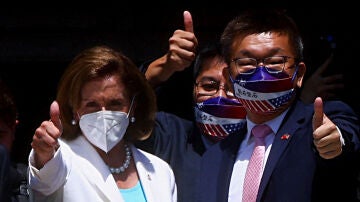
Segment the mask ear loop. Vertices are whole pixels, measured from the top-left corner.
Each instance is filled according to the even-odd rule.
[[[133,106],[135,97],[137,96],[135,95],[134,95],[131,101],[131,102],[128,114],[127,113],[127,117],[128,119]],[[133,123],[134,123],[136,119],[134,119],[136,118],[132,116],[130,119],[130,122]]]
[[[230,81],[232,85],[233,89],[234,97],[236,97],[235,88],[236,80],[232,78],[232,76],[230,70],[228,72]],[[230,68],[229,66],[228,68]]]
[[[295,79],[297,75],[299,65],[298,67],[298,65],[294,66],[296,67],[295,71],[292,77],[291,81],[292,83]]]

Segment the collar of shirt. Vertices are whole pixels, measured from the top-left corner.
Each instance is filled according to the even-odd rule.
[[[263,123],[263,124],[267,124],[272,130],[274,135],[275,134],[276,134],[279,129],[280,125],[289,109],[286,110],[278,116],[273,119]],[[250,144],[254,141],[252,136],[251,138],[250,134],[252,129],[256,124],[248,119],[249,118],[246,118],[247,122],[247,130],[248,128],[245,139],[243,140],[242,145],[240,148],[244,148],[245,145],[249,145]],[[266,139],[268,139],[267,137]],[[240,150],[239,152],[241,152]]]

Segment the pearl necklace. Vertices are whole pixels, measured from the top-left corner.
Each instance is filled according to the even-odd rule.
[[[126,143],[125,145],[125,149],[126,157],[124,162],[122,166],[118,167],[112,167],[108,166],[111,173],[114,174],[119,174],[125,171],[128,167],[130,163],[131,157],[131,151],[128,145]]]

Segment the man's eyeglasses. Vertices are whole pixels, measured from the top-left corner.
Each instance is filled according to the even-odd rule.
[[[286,61],[287,63],[290,58],[292,58],[296,60],[297,59],[292,57],[286,56],[271,56],[273,57],[262,58],[264,59],[246,58],[236,58],[231,61],[234,62],[236,69],[239,74],[253,74],[261,62],[263,64],[260,66],[264,66],[269,73],[279,73],[283,71],[285,67]]]
[[[234,93],[233,93],[232,89],[227,88],[226,86],[222,85],[218,82],[213,80],[203,80],[205,81],[200,81],[194,85],[196,85],[197,94],[198,93],[201,95],[210,96],[214,95],[218,92],[220,88],[223,89],[228,97],[234,97]]]

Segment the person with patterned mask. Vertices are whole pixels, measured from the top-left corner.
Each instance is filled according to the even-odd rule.
[[[359,119],[353,109],[343,101],[323,101],[322,97],[317,97],[311,104],[305,103],[299,98],[299,93],[306,70],[303,54],[304,47],[301,35],[293,19],[288,16],[284,10],[264,8],[247,10],[234,18],[229,22],[222,33],[220,41],[225,60],[229,65],[230,79],[234,89],[234,95],[246,109],[246,123],[237,135],[230,135],[225,139],[207,150],[202,158],[198,189],[199,202],[244,201],[357,201],[356,177],[358,172],[357,164],[360,145],[359,138]]]
[[[163,111],[157,112],[155,126],[153,131],[149,138],[137,143],[138,147],[154,154],[167,161],[173,169],[175,176],[178,189],[178,202],[189,202],[196,201],[196,197],[195,192],[199,175],[201,158],[206,149],[224,139],[230,134],[234,134],[238,133],[238,129],[245,124],[246,111],[237,99],[234,97],[233,90],[229,77],[229,68],[221,54],[221,50],[217,42],[206,45],[197,53],[197,47],[198,43],[194,33],[190,12],[184,11],[184,18],[185,30],[176,30],[173,35],[169,40],[170,44],[168,53],[162,57],[153,61],[148,64],[143,64],[141,68],[150,83],[156,88],[166,87],[164,83],[176,72],[183,71],[187,68],[193,68],[193,83],[189,80],[181,80],[182,84],[177,84],[183,87],[188,84],[192,86],[193,94],[192,92],[194,114],[193,119],[186,119],[177,115]],[[173,95],[172,99],[182,100],[185,104],[185,100],[182,96],[175,97]],[[176,96],[176,89],[171,89]]]

